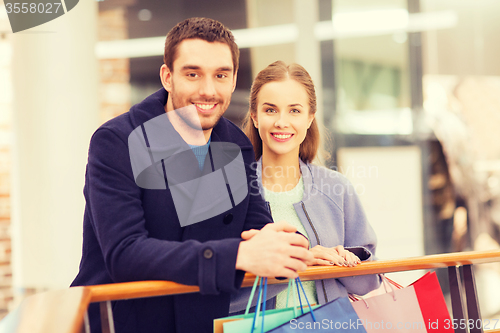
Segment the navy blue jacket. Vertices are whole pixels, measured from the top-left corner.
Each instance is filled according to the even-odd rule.
[[[204,221],[183,227],[179,222],[170,190],[150,190],[141,188],[135,184],[127,143],[129,135],[133,130],[148,120],[163,114],[168,94],[163,88],[132,107],[130,111],[107,122],[93,134],[90,145],[84,191],[86,202],[83,226],[83,249],[79,272],[71,286],[78,286],[144,280],[167,280],[200,287],[200,293],[112,302],[116,331],[121,333],[130,332],[212,332],[214,318],[228,316],[230,294],[238,291],[245,272],[234,270],[242,230],[258,229],[273,221],[256,187],[248,186],[249,195],[229,211]],[[211,142],[231,142],[240,146],[245,164],[248,184],[256,178],[255,171],[249,166],[255,161],[251,143],[240,129],[228,120],[222,118],[212,131]],[[100,332],[100,320],[97,304],[92,304],[89,310],[92,332]]]

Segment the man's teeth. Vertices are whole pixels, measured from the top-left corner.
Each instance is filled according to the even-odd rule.
[[[196,103],[195,105],[199,108],[206,110],[212,109],[213,108],[215,104],[200,104]]]
[[[291,137],[293,135],[291,134],[273,134],[273,136],[279,139],[286,139]]]

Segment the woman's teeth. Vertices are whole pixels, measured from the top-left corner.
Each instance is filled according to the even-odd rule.
[[[280,134],[273,134],[273,136],[279,139],[286,139],[291,137],[293,135],[291,134],[284,134],[286,135]]]

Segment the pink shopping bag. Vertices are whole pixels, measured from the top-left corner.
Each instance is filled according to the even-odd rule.
[[[438,281],[435,272],[429,272],[409,286],[401,289],[395,289],[391,283],[391,291],[384,294],[364,299],[357,300],[352,304],[359,317],[368,333],[372,333],[384,331],[413,332],[454,332],[450,324],[451,319]],[[385,276],[384,283],[387,283]]]

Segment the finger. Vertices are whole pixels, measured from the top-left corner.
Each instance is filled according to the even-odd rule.
[[[352,253],[354,260],[357,264],[361,263],[361,261],[359,257],[353,253]]]
[[[290,279],[294,279],[300,276],[299,275],[296,271],[295,271],[284,267],[276,271],[276,273],[272,275],[267,276],[269,277],[284,277]],[[265,274],[260,276],[264,276],[265,278]]]
[[[314,264],[315,265],[330,266],[334,266],[335,264],[336,263],[327,260],[321,259],[315,259]]]
[[[347,262],[347,266],[351,267],[358,264],[355,263],[355,262],[354,258],[351,253],[347,252],[345,257],[347,258],[345,259]]]
[[[336,254],[331,256],[334,258],[331,260],[330,261],[339,266],[345,266],[346,264],[346,262],[344,258]]]
[[[287,258],[287,259],[283,261],[283,266],[288,269],[292,270],[296,272],[301,272],[306,270],[307,268],[307,264],[303,261],[299,259],[293,258]]]
[[[279,221],[279,222],[267,224],[264,228],[270,229],[278,232],[281,231],[283,231],[289,233],[295,233],[297,230],[298,229],[294,226],[289,224],[285,221]]]
[[[345,259],[337,254],[336,251],[330,251],[330,249],[325,249],[327,250],[323,251],[318,250],[312,251],[316,259],[320,259],[325,260],[334,264],[341,266],[345,263]]]
[[[295,246],[290,246],[290,247],[286,249],[285,254],[286,255],[291,258],[297,259],[303,262],[312,262],[315,260],[314,256],[312,252],[304,248]]]
[[[346,251],[342,245],[339,245],[335,247],[335,249],[338,253],[341,256],[345,258],[346,252]]]
[[[245,240],[248,240],[254,236],[260,231],[258,230],[254,229],[250,229],[252,230],[245,231],[241,233],[241,238]]]
[[[302,247],[306,249],[309,249],[309,243],[307,239],[301,235],[293,233],[289,234],[288,233],[286,234],[282,234],[283,237],[285,241],[286,241],[291,245]]]
[[[349,251],[347,251],[346,258],[348,265],[352,267],[357,265],[358,263],[359,258],[351,252]]]

